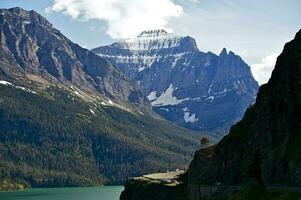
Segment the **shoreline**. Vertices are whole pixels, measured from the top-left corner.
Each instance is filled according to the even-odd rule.
[[[6,193],[22,191],[36,189],[66,189],[83,188],[94,188],[111,187],[123,187],[124,189],[124,185],[103,185],[87,186],[64,186],[58,187],[60,186],[50,187],[32,187],[24,186],[24,185],[16,183],[13,184],[21,185],[22,185],[22,186],[18,188],[10,188],[6,190],[5,190],[0,187],[0,193]]]

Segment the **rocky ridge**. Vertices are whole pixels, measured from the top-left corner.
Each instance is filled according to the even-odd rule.
[[[72,42],[57,30],[43,17],[34,11],[27,11],[20,8],[14,8],[10,9],[0,9],[0,33],[1,37],[0,60],[0,78],[3,80],[9,80],[15,82],[24,82],[24,80],[40,79],[54,84],[59,83],[66,85],[73,85],[83,90],[95,92],[114,100],[128,101],[136,103],[143,103],[145,99],[141,95],[137,89],[130,84],[125,76],[118,70],[111,65],[104,59],[100,58],[90,51]]]

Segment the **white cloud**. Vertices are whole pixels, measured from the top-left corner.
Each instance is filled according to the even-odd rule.
[[[121,38],[124,39],[135,36],[144,30],[165,28],[171,31],[167,26],[169,19],[173,17],[178,17],[182,14],[183,10],[181,6],[174,3],[173,0],[54,0],[51,6],[45,9],[49,12],[60,12],[73,18],[84,21],[95,19],[105,21],[107,25],[106,33],[110,35],[113,38],[117,39]]]
[[[268,82],[268,81],[275,66],[276,60],[279,54],[277,53],[273,53],[265,57],[261,60],[261,63],[251,65],[252,72],[255,78],[259,83],[260,85],[265,83]]]

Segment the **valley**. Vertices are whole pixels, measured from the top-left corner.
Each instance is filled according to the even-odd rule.
[[[197,133],[177,126],[166,121],[151,111],[148,101],[128,82],[126,77],[105,60],[71,42],[57,30],[45,19],[34,11],[26,11],[20,8],[15,8],[1,11],[5,14],[0,16],[0,29],[2,36],[0,67],[1,71],[0,76],[0,152],[1,156],[0,175],[2,180],[12,181],[30,187],[84,186],[122,184],[129,177],[139,175],[146,172],[173,170],[177,168],[186,168],[194,152],[199,147],[199,137],[206,136],[213,142],[217,141],[218,137],[210,136],[207,132]],[[33,46],[39,47],[33,50]]]

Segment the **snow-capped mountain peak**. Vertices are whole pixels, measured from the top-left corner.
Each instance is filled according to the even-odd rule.
[[[123,49],[127,49],[131,51],[140,51],[157,50],[162,49],[171,48],[179,46],[181,41],[184,37],[180,37],[170,33],[162,29],[157,29],[159,30],[150,30],[141,32],[137,37],[128,39],[119,43],[120,47]]]
[[[137,37],[125,42],[117,42],[111,45],[93,49],[94,53],[108,60],[130,78],[137,85],[144,96],[147,96],[156,112],[163,117],[169,120],[185,127],[197,130],[210,130],[223,127],[228,127],[241,118],[245,110],[255,99],[258,86],[252,75],[249,67],[240,57],[229,51],[223,49],[220,55],[201,52],[197,47],[196,42],[192,37],[186,36],[178,36],[168,33],[164,30],[151,30],[149,31],[144,31]]]

